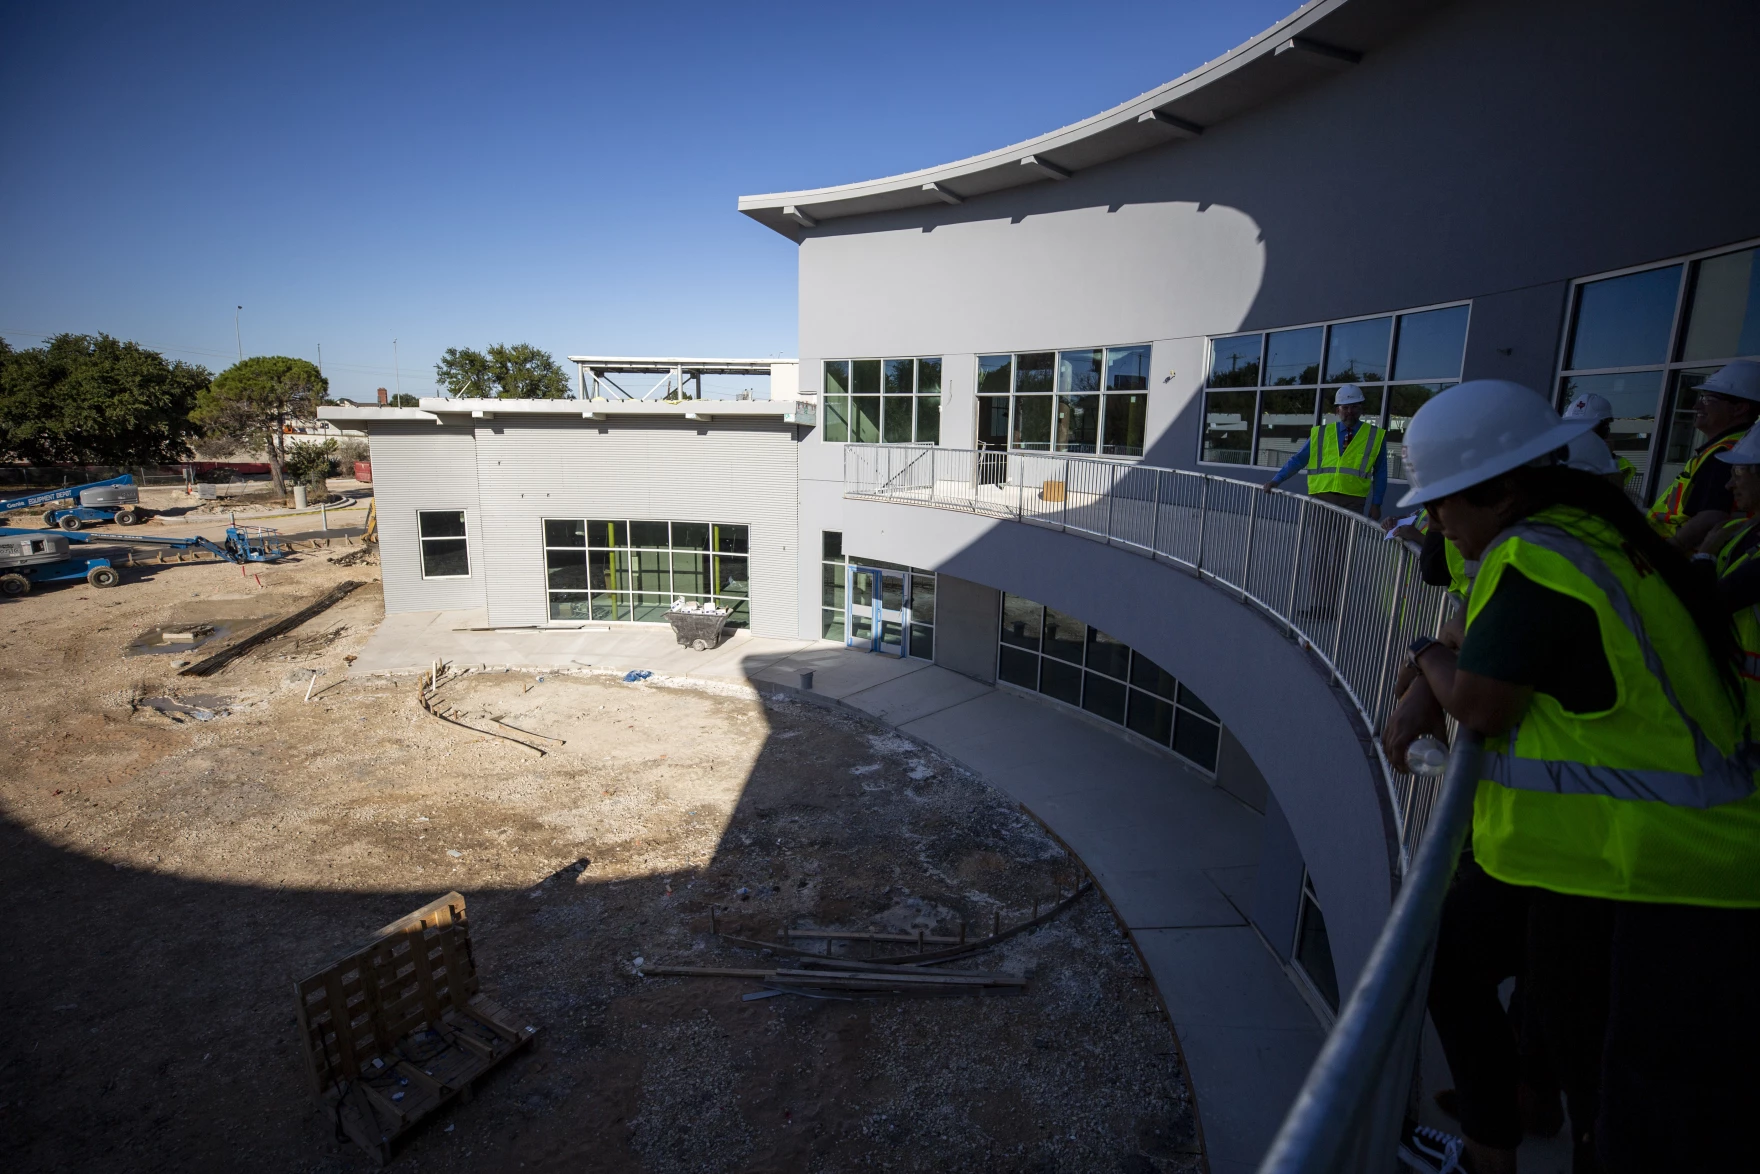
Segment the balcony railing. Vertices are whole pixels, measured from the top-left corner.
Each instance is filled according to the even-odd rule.
[[[1419,635],[1434,634],[1445,616],[1446,591],[1422,582],[1415,553],[1367,518],[1304,496],[1264,490],[1257,484],[1206,474],[1075,456],[914,446],[850,444],[845,446],[845,496],[963,511],[1062,530],[1143,555],[1196,574],[1265,613],[1315,657],[1358,716],[1379,763],[1398,830],[1401,868],[1421,838],[1436,798],[1436,782],[1392,771],[1374,738],[1393,706],[1392,688],[1404,648]]]

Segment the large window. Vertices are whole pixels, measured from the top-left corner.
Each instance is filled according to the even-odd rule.
[[[1149,345],[1078,350],[978,356],[978,444],[979,448],[1061,452],[1119,457],[1139,457],[1143,454],[1151,353]]]
[[[841,532],[825,531],[822,535],[822,583],[821,634],[824,639],[842,642],[846,637],[847,598],[850,590],[863,591],[868,585],[850,583],[850,568],[856,566],[900,572],[908,583],[909,626],[905,644],[905,655],[921,659],[933,659],[936,583],[935,572],[887,562],[844,555]],[[852,634],[865,641],[872,636],[872,599],[856,601],[869,606],[850,617],[857,630]]]
[[[1204,462],[1279,468],[1300,448],[1315,424],[1335,420],[1331,399],[1338,386],[1354,382],[1364,391],[1363,417],[1387,429],[1388,476],[1404,479],[1403,437],[1412,415],[1430,398],[1460,379],[1470,310],[1468,303],[1275,331],[1213,338],[1205,388],[1205,411],[1200,458]]]
[[[1055,609],[1016,595],[1003,595],[998,671],[1000,681],[1041,693],[1110,720],[1159,745],[1167,747],[1208,772],[1215,771],[1221,731],[1219,718],[1193,693],[1148,658],[1100,630]]]
[[[581,620],[660,622],[676,597],[729,608],[728,626],[745,628],[749,623],[749,578],[748,527],[741,525],[672,521],[546,519],[542,522],[550,619]]]
[[[418,512],[418,527],[423,577],[429,579],[470,577],[465,511],[430,510]]]
[[[1635,270],[1583,279],[1573,285],[1569,319],[1560,358],[1558,401],[1561,406],[1582,393],[1594,392],[1607,398],[1615,410],[1610,439],[1613,451],[1630,459],[1640,472],[1631,489],[1644,501],[1652,499],[1705,440],[1693,427],[1693,405],[1698,384],[1730,359],[1760,357],[1760,265],[1756,264],[1757,249],[1753,245],[1685,257]]]
[[[1334,1012],[1338,1011],[1340,992],[1324,918],[1310,877],[1304,868],[1301,901],[1293,953],[1296,962],[1319,995]]]
[[[941,358],[832,359],[823,363],[823,396],[825,413],[822,436],[826,442],[842,442],[939,444],[942,388],[942,362]]]

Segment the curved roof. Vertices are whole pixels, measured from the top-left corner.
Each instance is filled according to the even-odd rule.
[[[1197,137],[1228,118],[1263,105],[1349,67],[1447,0],[1312,0],[1295,13],[1226,54],[1158,88],[1093,117],[1027,141],[959,161],[891,177],[823,188],[740,197],[739,211],[797,241],[823,221],[911,207],[953,204],[1030,183],[1058,181],[1084,169],[1142,150]]]

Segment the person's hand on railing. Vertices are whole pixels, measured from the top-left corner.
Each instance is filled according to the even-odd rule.
[[[1408,771],[1406,753],[1411,744],[1420,737],[1430,735],[1445,743],[1448,737],[1445,713],[1422,676],[1418,676],[1404,691],[1384,727],[1382,737],[1383,748],[1390,766],[1396,771]]]
[[[1272,480],[1262,483],[1260,487],[1262,492],[1269,493],[1278,488],[1278,482],[1274,477]]]

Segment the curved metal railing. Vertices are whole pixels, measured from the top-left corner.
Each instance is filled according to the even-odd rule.
[[[1434,634],[1445,616],[1446,591],[1422,582],[1415,553],[1400,541],[1388,540],[1372,520],[1316,500],[1220,476],[1089,457],[896,445],[848,444],[844,454],[845,496],[964,511],[1063,530],[1138,553],[1196,574],[1267,614],[1315,656],[1354,709],[1380,764],[1397,829],[1402,872],[1423,835],[1437,793],[1436,782],[1392,771],[1375,736],[1393,707],[1392,687],[1403,650],[1418,635]]]

